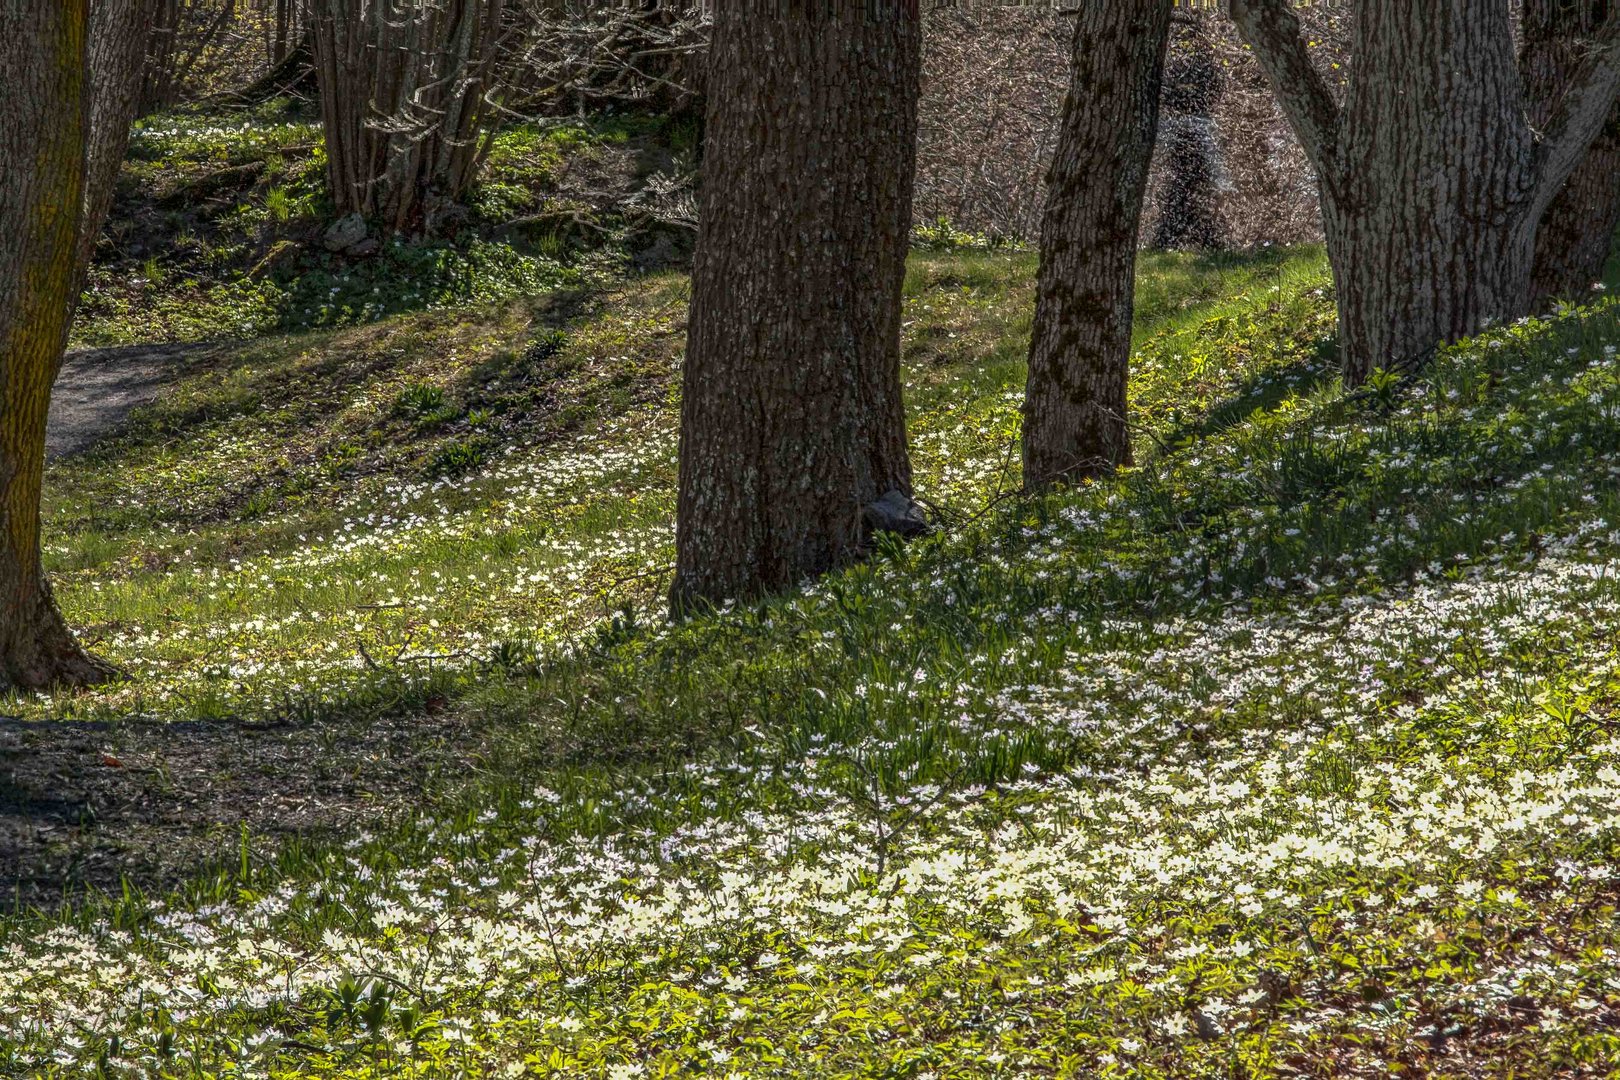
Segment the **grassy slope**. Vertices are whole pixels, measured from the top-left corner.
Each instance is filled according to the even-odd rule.
[[[410,315],[356,328],[278,338],[201,356],[160,403],[141,412],[124,436],[51,470],[49,555],[63,604],[88,641],[138,677],[105,693],[17,708],[94,717],[140,713],[261,719],[339,708],[373,665],[416,670],[406,657],[434,657],[440,670],[484,660],[496,644],[530,652],[625,611],[642,622],[660,606],[660,569],[672,562],[674,375],[684,336],[685,279],[666,275],[498,306]],[[918,256],[907,280],[908,372],[915,453],[924,491],[947,512],[966,517],[1012,484],[1022,356],[1028,331],[1031,256],[963,253]],[[1238,265],[1186,257],[1161,257],[1144,278],[1142,422],[1167,431],[1181,423],[1170,404],[1200,416],[1249,359],[1220,345],[1226,323],[1247,318],[1242,290],[1273,279],[1314,281],[1320,274],[1310,254]],[[1296,298],[1315,318],[1299,334],[1322,332],[1321,308]],[[1239,330],[1243,350],[1264,344]]]
[[[271,333],[352,325],[399,313],[509,300],[567,286],[600,283],[628,261],[643,269],[660,260],[649,248],[670,231],[659,226],[660,200],[648,191],[650,181],[684,174],[695,140],[691,125],[652,116],[601,117],[589,123],[519,125],[499,133],[465,211],[445,220],[431,238],[392,242],[368,257],[351,258],[327,252],[320,241],[331,214],[324,190],[325,157],[318,124],[295,102],[276,98],[252,112],[180,113],[142,120],[135,128],[109,226],[103,236],[75,329],[75,343],[88,346],[254,338]]]
[[[1182,256],[1146,262],[1134,408],[1151,454],[1116,481],[1034,503],[995,499],[1009,482],[1032,261],[992,252],[918,255],[907,284],[907,375],[921,488],[943,505],[952,528],[789,598],[669,628],[648,617],[668,548],[670,392],[682,283],[659,277],[574,306],[520,305],[464,317],[432,313],[211,359],[116,447],[54,468],[54,552],[71,612],[140,677],[103,697],[28,705],[39,716],[149,710],[164,719],[290,710],[311,723],[389,685],[428,680],[459,714],[500,734],[492,769],[443,801],[333,844],[291,845],[155,905],[135,895],[11,925],[0,990],[15,1062],[192,1074],[745,1075],[1605,1075],[1620,1054],[1615,858],[1620,852],[1614,578],[1620,310],[1608,304],[1505,330],[1442,357],[1421,382],[1342,397],[1330,384],[1324,271],[1313,253],[1221,266]],[[487,460],[447,474],[447,454],[482,437]]]

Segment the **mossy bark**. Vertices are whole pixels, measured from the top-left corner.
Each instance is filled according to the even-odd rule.
[[[1134,267],[1144,197],[1157,126],[1161,85],[1173,0],[1083,0],[1078,14],[1069,89],[1064,104],[1042,226],[1037,298],[1024,405],[1023,476],[1027,490],[1102,475],[1131,460],[1126,394],[1134,303]]]
[[[40,510],[46,426],[51,392],[68,336],[78,276],[90,107],[86,67],[89,20],[89,0],[18,0],[11,10],[20,17],[0,35],[0,83],[6,98],[0,110],[0,239],[11,247],[0,263],[0,688],[37,689],[99,682],[112,672],[82,650],[59,613],[41,563]]]

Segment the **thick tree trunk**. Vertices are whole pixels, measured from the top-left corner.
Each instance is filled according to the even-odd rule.
[[[1154,143],[1172,0],[1083,0],[1076,29],[1070,81],[1050,174],[1043,226],[1037,300],[1024,407],[1023,468],[1025,487],[1036,491],[1057,482],[1099,476],[1131,460],[1126,394],[1133,311],[1135,257],[1147,176]]]
[[[1582,297],[1602,278],[1616,229],[1620,227],[1620,107],[1614,106],[1601,132],[1544,215],[1537,237],[1532,281],[1533,307],[1543,309],[1552,299]],[[1533,123],[1539,128],[1553,111],[1592,45],[1592,38],[1610,17],[1613,5],[1607,0],[1524,0],[1520,61]]]
[[[1215,249],[1225,244],[1218,209],[1218,186],[1221,169],[1220,148],[1214,116],[1225,82],[1203,17],[1194,10],[1175,20],[1163,82],[1159,137],[1164,149],[1164,184],[1152,245],[1161,249]]]
[[[1534,138],[1525,120],[1507,5],[1464,0],[1414,4],[1407,0],[1363,0],[1356,12],[1353,61],[1357,69],[1343,111],[1339,175],[1324,194],[1324,224],[1336,276],[1345,380],[1357,385],[1375,368],[1410,367],[1440,343],[1472,335],[1494,321],[1515,318],[1528,309],[1534,223],[1529,216],[1535,180]]]
[[[732,0],[716,10],[709,83],[701,215],[683,386],[676,578],[671,595],[674,609],[781,589],[859,557],[869,537],[872,503],[908,503],[911,487],[899,369],[901,291],[910,229],[920,45],[917,9],[903,0],[825,5],[817,0]]]
[[[81,650],[59,614],[41,566],[40,509],[46,422],[51,391],[69,331],[85,188],[86,146],[90,116],[88,81],[85,72],[90,21],[88,0],[12,0],[0,19],[0,240],[10,246],[0,263],[0,687],[28,689],[87,684],[109,673]]]
[[[1536,230],[1544,212],[1596,138],[1613,107],[1620,80],[1620,25],[1607,25],[1540,130],[1531,128],[1513,45],[1508,6],[1496,0],[1363,0],[1356,7],[1352,33],[1350,86],[1342,107],[1312,63],[1288,0],[1231,0],[1230,11],[1263,67],[1318,174],[1329,255],[1334,267],[1345,382],[1355,386],[1376,368],[1406,368],[1420,363],[1438,346],[1529,311]]]

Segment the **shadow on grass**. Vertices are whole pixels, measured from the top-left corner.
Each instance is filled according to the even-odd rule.
[[[1201,417],[1173,424],[1160,437],[1164,449],[1172,451],[1183,448],[1195,441],[1212,438],[1239,425],[1258,412],[1270,411],[1291,396],[1305,397],[1333,385],[1338,378],[1336,345],[1325,343],[1317,347],[1314,356],[1285,366],[1251,374],[1243,379],[1231,394]]]

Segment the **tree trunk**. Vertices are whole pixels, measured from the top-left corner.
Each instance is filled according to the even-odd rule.
[[[181,42],[183,22],[183,9],[180,0],[157,0],[154,23],[150,35],[137,108],[138,115],[145,116],[172,107],[176,95],[175,77]]]
[[[1214,113],[1225,83],[1205,21],[1198,12],[1189,12],[1174,21],[1181,31],[1173,33],[1163,81],[1159,137],[1164,145],[1164,187],[1152,243],[1159,249],[1215,249],[1225,245],[1217,205],[1221,165]]]
[[[85,209],[79,232],[78,262],[73,297],[76,304],[97,242],[111,208],[119,173],[123,164],[142,83],[142,71],[158,5],[157,0],[95,0],[92,6],[88,48],[90,109],[85,182]]]
[[[0,687],[26,689],[88,684],[110,673],[81,650],[59,613],[41,566],[40,511],[46,421],[51,391],[69,331],[85,188],[86,145],[90,115],[89,87],[85,72],[90,21],[88,0],[12,0],[0,29],[0,233],[9,250],[0,264]]]
[[[1024,407],[1023,474],[1027,490],[1102,475],[1131,460],[1126,393],[1133,313],[1135,257],[1149,164],[1153,150],[1172,0],[1083,0],[1075,32],[1070,86],[1063,109],[1042,227],[1037,299]]]
[[[296,35],[296,12],[295,0],[275,0],[275,21],[269,57],[271,70],[278,68],[287,60],[290,47]]]
[[[1525,120],[1507,4],[1462,0],[1415,4],[1408,0],[1363,0],[1355,17],[1353,62],[1356,71],[1344,109],[1339,175],[1324,194],[1324,225],[1336,277],[1345,378],[1354,386],[1376,368],[1411,367],[1438,344],[1474,334],[1493,322],[1519,317],[1528,309],[1534,222],[1528,218],[1535,179],[1534,138]]]
[[[1607,26],[1539,131],[1531,129],[1514,49],[1508,6],[1496,0],[1361,0],[1353,17],[1350,85],[1342,107],[1308,54],[1289,0],[1231,0],[1230,10],[1266,73],[1318,175],[1329,254],[1334,269],[1345,381],[1355,386],[1376,368],[1400,369],[1418,365],[1438,346],[1529,311],[1535,237],[1542,215],[1597,137],[1620,88],[1620,19]]]
[[[1620,227],[1620,106],[1615,107],[1586,155],[1544,215],[1537,237],[1532,281],[1533,307],[1540,311],[1556,298],[1580,298],[1602,279],[1616,229]],[[1588,0],[1573,4],[1566,0],[1524,0],[1520,60],[1533,122],[1539,127],[1552,112],[1612,10],[1609,0]]]
[[[385,234],[400,233],[420,224],[429,232],[433,222],[423,220],[430,196],[454,202],[470,187],[488,144],[482,138],[506,0],[403,0],[314,0],[309,18],[325,130],[329,189],[337,217],[355,214],[377,222]]]
[[[881,501],[908,508],[911,486],[899,368],[901,290],[910,229],[920,48],[918,10],[906,0],[824,5],[818,0],[732,0],[716,10],[709,80],[701,218],[683,383],[675,609],[781,589],[860,557]]]

